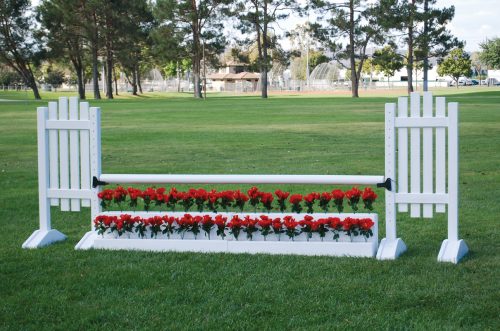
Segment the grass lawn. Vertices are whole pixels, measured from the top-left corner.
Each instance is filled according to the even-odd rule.
[[[500,330],[500,243],[498,222],[500,213],[500,89],[437,90],[436,94],[448,93],[448,101],[460,101],[460,233],[469,245],[470,253],[459,265],[436,263],[440,243],[446,236],[446,217],[442,213],[433,219],[411,219],[405,214],[398,214],[398,233],[408,245],[408,251],[397,261],[378,261],[374,259],[286,256],[92,251],[75,251],[74,246],[90,227],[90,212],[66,213],[53,209],[53,227],[68,235],[67,241],[43,249],[23,250],[20,245],[38,226],[36,135],[36,108],[60,94],[45,94],[43,102],[31,100],[31,93],[0,92],[0,320],[0,330],[185,329],[250,329],[257,330],[290,329],[459,329]],[[194,100],[184,95],[150,95],[146,97],[124,97],[111,101],[90,101],[91,105],[102,107],[103,173],[155,173],[384,174],[384,103],[396,101],[396,93],[365,96],[355,101],[345,96],[312,96],[282,95],[263,100],[255,96],[233,96],[211,95],[208,100]],[[332,189],[331,187],[281,186],[280,188],[298,192]],[[382,199],[375,205],[383,221]],[[380,238],[384,238],[384,225],[382,221]],[[270,190],[278,187],[260,186]]]

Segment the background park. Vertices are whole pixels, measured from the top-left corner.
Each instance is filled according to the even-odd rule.
[[[398,234],[407,244],[409,250],[394,262],[371,259],[322,257],[103,251],[75,251],[74,246],[89,228],[90,212],[63,213],[53,208],[53,226],[68,236],[67,241],[37,250],[23,250],[20,245],[38,225],[36,109],[61,96],[82,95],[77,83],[56,92],[43,90],[49,67],[67,81],[77,74],[69,52],[75,48],[63,46],[60,55],[23,53],[42,100],[35,99],[32,82],[1,58],[2,74],[21,75],[21,90],[0,90],[0,273],[0,329],[277,329],[497,329],[500,324],[498,278],[500,261],[497,219],[500,212],[499,202],[500,88],[495,86],[431,87],[434,94],[459,103],[460,169],[460,235],[469,245],[470,253],[459,265],[436,262],[437,251],[446,234],[446,215],[440,214],[433,219],[410,219],[407,214],[398,214]],[[104,173],[380,174],[384,168],[384,105],[407,93],[409,83],[403,88],[359,88],[358,97],[352,98],[363,71],[351,70],[350,86],[336,89],[299,91],[262,89],[248,93],[228,93],[209,91],[203,101],[203,56],[197,53],[194,38],[184,35],[185,44],[172,42],[163,50],[176,50],[162,61],[175,68],[175,75],[185,72],[176,65],[187,59],[193,91],[183,93],[135,91],[132,83],[141,81],[140,61],[126,53],[122,59],[138,60],[129,72],[117,52],[134,49],[142,39],[125,40],[126,48],[112,50],[111,66],[106,51],[106,30],[100,22],[98,62],[92,63],[92,45],[87,37],[81,40],[85,66],[90,88],[85,94],[91,105],[102,108]],[[478,80],[487,80],[486,73],[500,68],[487,51],[499,42],[493,37],[477,54],[485,69],[477,70]],[[339,61],[349,65],[350,49],[336,50],[330,42],[324,54],[332,62]],[[131,90],[116,94],[112,74],[116,67],[128,77]],[[260,74],[267,72],[274,62],[257,56],[247,64]],[[325,186],[284,185],[278,188],[297,193],[328,190]],[[384,237],[384,204],[382,190],[377,188],[380,198],[374,207],[380,218],[380,238]],[[476,72],[465,50],[462,55],[469,71],[460,70],[456,82]],[[43,36],[40,50],[46,50],[51,37],[64,30],[60,26]],[[71,1],[42,1],[41,5],[57,4],[68,15],[73,11],[61,5],[76,5]],[[272,48],[277,38],[262,38],[255,42]],[[110,94],[107,99],[96,98],[104,84]],[[414,12],[424,11],[424,2],[415,1]],[[0,32],[0,54],[7,54],[3,38]],[[447,58],[456,45],[447,48],[440,61]],[[0,8],[6,10],[5,4],[20,4],[24,1],[5,1]],[[374,58],[357,54],[354,62]],[[415,37],[422,35],[421,25],[416,23]],[[386,37],[398,27],[383,28]],[[94,13],[116,13],[115,8],[110,11],[96,9]],[[419,58],[418,62],[437,57],[433,54]],[[198,79],[195,68],[197,55],[200,61]],[[38,38],[23,40],[28,43],[40,43]],[[311,31],[318,43],[325,39]],[[61,41],[64,36],[58,34],[51,42]],[[218,189],[250,187],[213,186]],[[167,15],[162,20],[179,24]],[[411,61],[403,59],[403,72]],[[28,17],[19,11],[13,18]],[[278,187],[261,185],[272,192]],[[349,11],[349,6],[331,9]],[[97,6],[99,1],[83,1]],[[39,49],[31,46],[23,50]]]

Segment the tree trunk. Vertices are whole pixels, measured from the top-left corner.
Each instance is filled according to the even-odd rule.
[[[176,65],[177,82],[177,92],[180,93],[181,87],[180,89],[181,83],[181,77],[180,72],[179,63],[177,60]]]
[[[143,90],[142,88],[141,81],[140,70],[138,65],[136,65],[136,81],[139,92],[139,93],[143,94]]]
[[[28,71],[29,75],[28,80],[28,85],[32,90],[34,94],[34,98],[37,100],[40,100],[41,98],[38,88],[35,81],[34,76],[28,64]]]
[[[112,76],[113,64],[113,60],[112,49],[111,51],[110,46],[108,43],[107,47],[106,66],[106,97],[109,99],[113,99],[113,81]]]
[[[76,70],[77,77],[78,91],[79,97],[81,100],[85,100],[86,99],[85,92],[85,86],[83,80],[83,68],[79,67],[81,68],[75,68]]]
[[[101,99],[101,97],[99,87],[99,81],[98,83],[99,77],[98,58],[98,54],[97,45],[94,43],[92,46],[92,74],[94,95],[94,99]]]
[[[118,93],[117,78],[116,73],[115,66],[113,66],[113,75],[115,87],[115,95],[117,95],[118,97]]]
[[[132,89],[132,94],[137,96],[137,74],[136,70],[133,70],[132,73],[132,83],[131,81]]]
[[[351,78],[351,93],[353,98],[358,98],[359,96],[358,92],[359,86],[358,81],[359,83],[358,76],[356,70],[355,56],[354,33],[354,0],[349,0],[349,16],[350,14],[349,23],[349,54],[350,58]]]

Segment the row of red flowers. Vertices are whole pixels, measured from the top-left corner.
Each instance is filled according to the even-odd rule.
[[[337,217],[320,218],[316,220],[309,214],[297,221],[293,216],[286,216],[282,218],[272,218],[265,215],[258,217],[247,216],[243,218],[238,215],[234,215],[229,219],[220,214],[213,217],[209,215],[195,216],[188,214],[179,217],[169,216],[156,216],[148,218],[134,217],[128,214],[117,216],[99,215],[94,221],[94,225],[97,232],[102,235],[107,231],[115,232],[120,236],[126,233],[136,233],[139,237],[144,238],[149,229],[151,238],[156,238],[159,233],[168,237],[175,232],[183,239],[185,233],[192,232],[196,236],[203,230],[209,240],[212,229],[216,229],[216,235],[225,238],[227,230],[237,241],[241,232],[246,233],[246,237],[251,241],[255,232],[260,232],[266,241],[268,234],[274,234],[279,238],[284,233],[292,240],[301,233],[305,233],[308,241],[314,233],[318,233],[322,241],[328,232],[332,232],[334,241],[339,239],[341,232],[351,236],[363,236],[369,239],[373,234],[372,229],[374,222],[369,218],[354,218],[348,217],[342,220]]]
[[[354,212],[358,211],[361,200],[366,210],[373,210],[373,204],[378,195],[368,186],[362,191],[355,187],[345,191],[337,189],[327,192],[313,192],[306,195],[292,194],[277,189],[274,193],[264,192],[255,187],[250,188],[246,194],[238,190],[217,191],[213,189],[208,191],[202,188],[196,189],[192,188],[185,192],[179,191],[173,186],[168,192],[165,188],[149,188],[142,190],[130,187],[126,189],[118,185],[115,189],[106,189],[97,194],[101,201],[101,206],[105,209],[110,208],[112,203],[121,209],[124,203],[133,208],[137,208],[139,199],[143,202],[144,210],[148,211],[153,206],[165,206],[173,211],[179,206],[187,213],[194,205],[199,212],[206,210],[216,212],[221,209],[227,212],[229,208],[236,208],[242,212],[247,202],[253,207],[255,212],[261,206],[263,211],[271,212],[276,206],[279,211],[284,212],[287,208],[287,203],[291,205],[291,212],[301,213],[305,207],[307,213],[313,213],[315,205],[319,206],[322,211],[327,212],[332,205],[340,214],[344,209],[344,199]]]

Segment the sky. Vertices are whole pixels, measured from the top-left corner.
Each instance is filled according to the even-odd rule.
[[[466,42],[465,50],[469,51],[475,51],[479,50],[479,44],[489,38],[500,37],[500,0],[437,0],[437,6],[440,7],[455,5],[455,17],[448,26],[452,33],[461,40]],[[287,29],[293,28],[298,24],[304,22],[306,18],[290,17],[287,22],[283,22],[280,26]],[[37,5],[41,0],[32,0],[33,5]],[[302,2],[305,0],[298,0]]]

